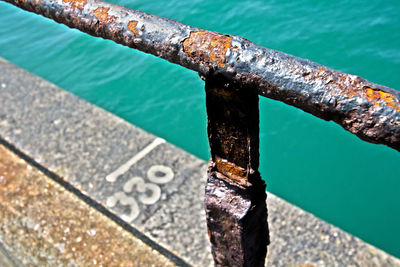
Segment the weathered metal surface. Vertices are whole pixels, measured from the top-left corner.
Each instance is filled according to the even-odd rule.
[[[208,230],[212,248],[212,252],[216,266],[263,266],[269,241],[268,233],[265,185],[257,171],[259,162],[259,121],[258,96],[256,92],[251,90],[246,90],[228,82],[222,77],[206,77],[206,100],[208,120],[208,133],[212,157],[209,164],[208,177],[206,188],[205,204]]]
[[[221,76],[215,76],[206,78],[206,98],[208,122],[208,132],[212,157],[212,161],[217,171],[232,179],[232,183],[238,186],[245,187],[251,186],[251,181],[247,180],[250,175],[258,170],[259,160],[259,110],[258,106],[259,102],[257,93],[254,90],[241,88],[237,85],[229,82]]]
[[[93,35],[113,40],[118,43],[149,53],[198,72],[203,75],[219,74],[236,83],[256,88],[260,95],[287,103],[326,120],[333,120],[347,130],[368,142],[383,144],[400,151],[400,92],[390,88],[372,83],[354,75],[342,73],[313,62],[270,49],[261,47],[243,38],[206,31],[179,23],[168,19],[146,14],[141,12],[95,0],[2,0],[9,2],[26,10],[41,14],[54,20]]]
[[[211,65],[214,63],[219,67],[225,67],[226,63],[226,53],[231,46],[231,42],[232,38],[228,36],[223,35],[216,33],[201,30],[199,31],[191,32],[189,37],[185,39],[182,43],[185,53],[197,63],[200,64],[205,63]]]
[[[243,189],[233,185],[220,176],[218,172],[209,171],[208,177],[205,202],[207,218],[207,224],[214,260],[216,266],[264,266],[269,240],[265,197],[266,199],[265,186],[261,181],[259,185],[254,184],[250,189]]]

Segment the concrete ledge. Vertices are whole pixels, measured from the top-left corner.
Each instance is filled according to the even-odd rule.
[[[61,179],[64,186],[71,187],[75,193],[91,200],[93,208],[102,209],[117,221],[139,231],[170,253],[190,264],[197,266],[212,266],[212,260],[207,239],[203,206],[203,201],[206,167],[205,162],[99,108],[94,106],[19,68],[0,59],[0,139],[6,144]],[[269,193],[268,200],[271,244],[269,248],[268,263],[272,266],[293,266],[307,264],[318,266],[377,266],[400,266],[399,260],[326,223]]]
[[[142,241],[135,237],[111,220],[79,199],[78,197],[55,182],[4,147],[0,145],[0,188],[0,207],[1,227],[0,241],[5,248],[2,257],[6,266],[146,266],[176,266],[176,264]]]

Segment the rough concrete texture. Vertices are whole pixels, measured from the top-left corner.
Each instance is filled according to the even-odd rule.
[[[207,237],[203,201],[206,170],[206,163],[195,157],[167,143],[157,142],[157,138],[98,108],[76,97],[37,77],[28,74],[23,70],[2,61],[0,74],[0,136],[50,170],[56,173],[83,193],[108,208],[117,215],[167,248],[193,264],[206,265],[212,261]],[[111,182],[106,178],[124,164],[139,154],[138,161]],[[159,178],[152,177],[159,171],[163,172]],[[151,149],[145,150],[152,144],[159,144]],[[141,201],[148,194],[150,199]],[[113,205],[112,197],[118,201]],[[126,187],[129,181],[132,188]]]
[[[317,218],[311,214],[287,202],[272,194],[268,194],[267,200],[271,243],[268,249],[267,266],[364,266],[392,266],[400,267],[400,260],[331,225]]]
[[[105,216],[82,201],[78,197],[61,186],[8,150],[0,144],[0,241],[5,247],[4,252],[13,256],[9,258],[8,266],[20,266],[21,262],[25,266],[176,266],[175,264],[155,250],[136,238]]]
[[[191,264],[197,266],[212,266],[212,260],[207,235],[203,202],[207,163],[137,128],[117,117],[74,96],[43,80],[3,60],[0,60],[0,140],[13,146],[39,164],[63,178],[66,183],[80,191],[162,246]],[[269,193],[268,200],[271,240],[267,261],[270,266],[296,266],[306,264],[317,266],[400,266],[400,262],[387,254],[287,203]]]

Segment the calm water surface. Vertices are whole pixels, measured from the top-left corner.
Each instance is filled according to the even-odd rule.
[[[8,4],[0,2],[0,56],[145,129],[204,159],[209,157],[206,133],[206,122],[203,83],[195,73],[152,56],[117,45],[111,41],[94,38],[39,16],[22,11]],[[323,121],[290,106],[269,99],[261,99],[261,172],[268,185],[268,190],[316,215],[400,258],[400,153],[386,147],[363,142],[333,123]],[[110,2],[170,18],[201,28],[242,36],[260,45],[303,57],[342,71],[358,75],[374,82],[400,89],[400,0],[313,1],[219,0],[170,1],[114,0]]]

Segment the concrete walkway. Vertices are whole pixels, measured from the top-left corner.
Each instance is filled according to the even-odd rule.
[[[91,266],[177,266],[173,262],[139,239],[132,235],[110,219],[81,200],[75,195],[49,178],[36,168],[32,166],[0,144],[0,184],[1,190],[0,194],[1,242],[6,249],[9,266]]]
[[[0,142],[43,173],[47,180],[55,180],[83,202],[94,212],[100,211],[104,216],[121,226],[133,239],[141,242],[158,253],[162,259],[177,265],[213,266],[207,238],[203,205],[206,163],[157,137],[143,131],[117,117],[66,92],[44,80],[0,59]],[[400,266],[399,260],[326,223],[269,193],[268,201],[271,236],[268,258],[268,266],[297,266],[307,264],[311,266]],[[109,237],[110,241],[101,238],[95,242],[100,247],[105,247],[104,242],[116,243],[119,238]],[[1,194],[6,194],[10,189],[0,186]],[[0,220],[0,228],[7,223],[3,215]],[[136,257],[132,256],[130,266],[136,266]],[[0,231],[0,240],[5,240],[4,231]],[[39,242],[35,244],[39,252],[43,244]],[[53,246],[68,246],[57,241]],[[58,213],[53,213],[54,220],[58,220]],[[79,260],[73,253],[70,259]],[[45,258],[46,253],[40,254],[36,256]],[[11,246],[8,251],[13,255]],[[40,186],[39,191],[46,189]]]

